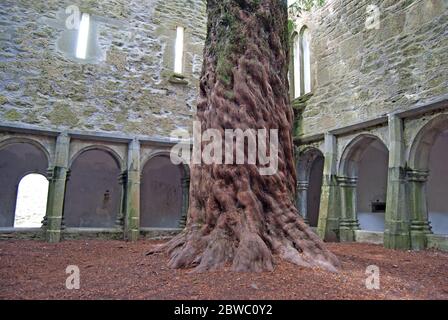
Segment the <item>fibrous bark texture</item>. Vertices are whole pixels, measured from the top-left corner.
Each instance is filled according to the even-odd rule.
[[[218,129],[224,137],[224,129],[277,129],[279,138],[278,155],[278,170],[275,175],[261,176],[256,164],[231,165],[219,164],[191,166],[190,204],[186,229],[182,233],[152,252],[166,250],[170,256],[169,265],[174,268],[193,268],[200,272],[214,269],[229,265],[236,271],[271,271],[274,267],[274,255],[301,266],[312,267],[316,266],[335,271],[339,263],[337,258],[325,248],[323,243],[303,221],[294,205],[295,185],[296,179],[294,167],[292,133],[293,113],[289,104],[287,72],[288,64],[287,10],[286,1],[272,0],[207,0],[208,26],[196,119],[201,122],[201,130]]]

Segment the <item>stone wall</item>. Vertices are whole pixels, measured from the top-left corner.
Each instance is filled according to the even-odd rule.
[[[297,126],[296,136],[308,136],[322,133],[330,130],[373,119],[394,111],[411,109],[417,104],[425,104],[448,95],[448,1],[441,0],[327,0],[326,5],[313,12],[304,14],[295,24],[298,32],[305,24],[311,32],[312,96],[308,101]],[[367,12],[368,5],[377,5],[380,15],[380,29],[367,29],[365,25],[367,18],[373,14]]]
[[[70,129],[86,132],[126,133],[132,135],[165,136],[177,128],[189,128],[194,111],[206,25],[205,2],[201,0],[171,0],[167,1],[151,0],[91,0],[87,1],[25,0],[2,0],[0,8],[0,122],[7,123],[32,125],[42,128],[61,130]],[[66,50],[68,39],[73,36],[64,24],[67,18],[65,10],[69,5],[78,5],[81,11],[91,14],[91,23],[97,30],[97,55],[95,60],[86,64],[70,56]],[[185,26],[184,79],[173,78],[174,58],[174,46],[177,26]]]

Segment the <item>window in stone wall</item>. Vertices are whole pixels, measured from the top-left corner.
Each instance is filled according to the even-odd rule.
[[[83,13],[81,19],[79,26],[78,36],[77,38],[76,57],[80,59],[86,59],[87,53],[87,49],[89,37],[90,25],[90,15],[87,13]]]
[[[84,63],[96,63],[105,59],[105,54],[99,44],[99,34],[100,18],[87,13],[78,13],[79,17],[77,20],[80,23],[68,23],[67,21],[71,22],[76,20],[70,20],[66,15],[62,15],[65,27],[57,41],[57,49],[63,53],[67,57],[77,62]]]
[[[293,39],[293,74],[294,78],[293,82],[294,94],[294,98],[300,97],[301,93],[301,69],[300,48],[300,38],[298,34],[296,34]]]
[[[297,98],[307,93],[311,92],[311,65],[310,42],[310,35],[308,29],[305,27],[303,27],[300,32],[293,37],[292,45],[293,47],[293,78],[294,98]]]
[[[310,38],[308,29],[305,27],[302,29],[301,36],[302,62],[302,72],[303,86],[302,86],[304,95],[310,92],[311,92],[311,77],[310,44]]]
[[[176,34],[175,51],[174,72],[177,74],[182,74],[183,72],[183,66],[184,46],[184,27],[178,26],[176,29]]]

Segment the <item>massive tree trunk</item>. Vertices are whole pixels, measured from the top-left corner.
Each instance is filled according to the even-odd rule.
[[[220,164],[191,166],[190,204],[186,229],[170,241],[151,252],[166,250],[170,256],[169,265],[174,268],[193,268],[197,271],[211,270],[228,265],[235,271],[273,271],[275,256],[298,265],[310,267],[318,266],[330,270],[336,270],[338,259],[326,249],[323,243],[303,221],[294,206],[295,184],[296,180],[293,153],[292,131],[293,115],[289,102],[288,89],[288,48],[286,0],[207,0],[208,26],[196,119],[201,122],[201,130],[218,129],[224,135],[224,129],[278,129],[279,144],[278,149],[278,172],[273,175],[261,175],[256,165],[228,165]]]

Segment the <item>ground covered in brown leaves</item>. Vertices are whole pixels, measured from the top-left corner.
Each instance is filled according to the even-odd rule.
[[[435,251],[415,252],[388,250],[376,245],[358,244],[328,244],[329,249],[339,257],[343,268],[336,274],[303,268],[284,262],[277,265],[274,272],[256,273],[237,273],[224,270],[203,274],[191,273],[186,270],[174,270],[167,268],[167,257],[163,255],[144,256],[146,252],[156,242],[146,241],[131,243],[116,241],[67,241],[57,244],[21,240],[21,241],[0,241],[0,299],[448,299],[448,253]],[[377,265],[380,269],[380,290],[367,290],[365,286],[365,272],[368,265]],[[65,272],[68,265],[76,265],[80,268],[81,290],[67,290],[65,286],[67,276]]]

